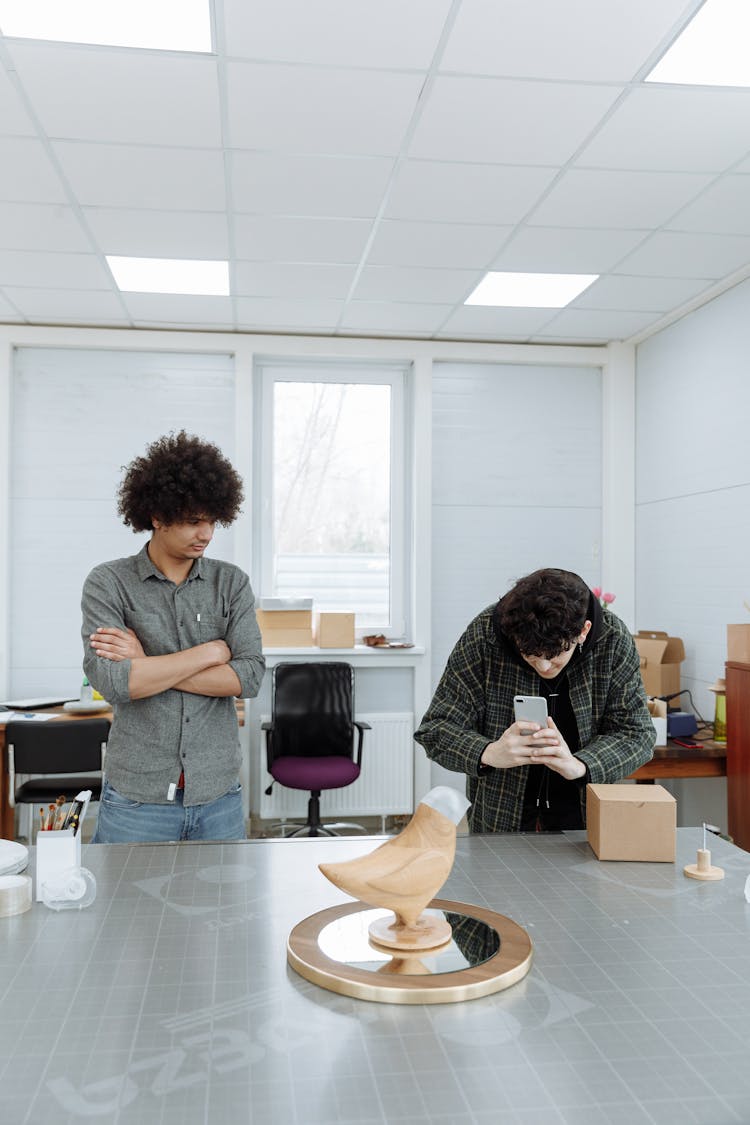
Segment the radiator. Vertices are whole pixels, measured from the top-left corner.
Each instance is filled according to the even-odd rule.
[[[412,713],[374,713],[357,715],[357,719],[371,724],[372,729],[364,732],[361,774],[355,783],[340,789],[323,791],[320,798],[321,816],[325,818],[345,816],[381,816],[413,812],[413,766],[414,762],[413,717]],[[297,819],[306,817],[309,792],[290,790],[274,782],[271,795],[267,796],[264,791],[270,782],[264,760],[260,781],[262,786],[259,813],[262,819]]]

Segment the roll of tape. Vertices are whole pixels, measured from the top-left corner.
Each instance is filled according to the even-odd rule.
[[[15,874],[0,876],[0,917],[15,915],[25,912],[31,907],[32,899],[32,884],[31,879],[28,875]]]

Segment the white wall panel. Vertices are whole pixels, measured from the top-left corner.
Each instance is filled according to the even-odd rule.
[[[137,552],[147,538],[123,526],[116,512],[116,493],[124,465],[145,451],[146,444],[165,433],[182,428],[216,442],[231,459],[234,443],[232,356],[101,350],[22,348],[15,353],[12,395],[10,517],[10,695],[77,693],[81,682],[80,593],[85,574],[97,563]],[[211,550],[217,557],[232,558],[232,532],[218,530]]]
[[[508,590],[514,580],[541,566],[558,566],[574,570],[594,585],[599,578],[601,531],[601,375],[599,369],[508,365],[437,364],[434,373],[433,422],[433,522],[432,677],[436,684],[453,644],[474,615]]]

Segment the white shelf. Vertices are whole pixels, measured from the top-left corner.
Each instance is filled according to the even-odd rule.
[[[379,667],[384,666],[409,667],[420,663],[425,654],[425,649],[421,646],[405,649],[391,649],[359,645],[352,648],[332,648],[322,649],[318,647],[294,648],[264,648],[263,653],[268,667],[272,667],[277,663],[294,659],[305,661],[343,660],[356,667]]]

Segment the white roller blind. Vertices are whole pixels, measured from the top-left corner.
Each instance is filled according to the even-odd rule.
[[[77,694],[81,683],[80,592],[85,576],[96,563],[137,552],[148,537],[125,528],[116,512],[116,494],[124,466],[143,452],[150,441],[170,431],[185,430],[215,442],[231,460],[234,450],[233,358],[227,355],[22,347],[15,352],[13,378],[10,507],[10,695]],[[232,558],[232,532],[218,530],[210,553],[223,558]]]

